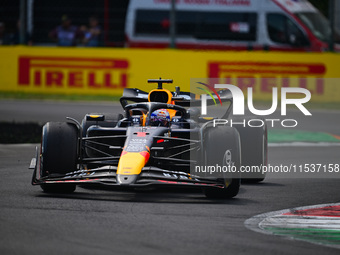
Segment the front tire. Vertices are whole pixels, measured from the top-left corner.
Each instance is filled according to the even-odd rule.
[[[255,117],[246,117],[241,120],[232,118],[234,122],[236,121],[239,123],[245,120],[245,126],[238,124],[234,126],[238,131],[240,135],[242,152],[242,166],[247,167],[256,167],[262,171],[261,167],[267,166],[268,157],[267,156],[268,148],[267,127],[266,122],[263,118],[259,118],[254,116]],[[242,176],[242,182],[257,183],[262,181],[266,178],[266,173],[261,172],[247,173]],[[263,121],[263,126],[259,127],[252,127],[247,124],[250,119],[257,119]]]
[[[238,131],[234,128],[227,126],[218,126],[214,127],[208,127],[204,135],[204,142],[205,166],[213,166],[217,165],[224,166],[234,166],[239,172],[241,163],[241,152],[240,139]],[[240,185],[240,173],[236,173],[234,174],[229,174],[217,180],[223,183],[224,188],[213,188],[211,187],[204,189],[205,196],[209,198],[226,199],[231,198],[237,195],[239,191]]]
[[[43,130],[41,148],[41,168],[40,172],[42,177],[55,177],[62,176],[69,172],[72,172],[76,170],[78,155],[78,147],[79,142],[78,137],[78,129],[74,124],[62,122],[49,122],[43,126]],[[65,184],[49,183],[47,184],[41,184],[42,191],[49,193],[70,193],[74,191],[77,185],[72,184]]]

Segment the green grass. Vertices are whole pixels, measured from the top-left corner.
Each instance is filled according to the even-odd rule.
[[[310,102],[305,104],[305,107],[308,109],[323,109],[336,110],[340,110],[340,100],[339,98],[339,102],[328,102],[324,103],[316,102]]]
[[[340,110],[340,100],[339,98],[339,102],[322,102],[324,103],[318,102],[310,102],[303,104],[308,110],[315,109],[335,110]],[[255,100],[254,103],[254,107],[257,109],[268,109],[271,107],[272,103],[271,101],[257,100]],[[287,109],[299,109],[294,105],[289,105],[291,104],[287,105]],[[280,108],[280,100],[278,103],[278,108]]]
[[[317,142],[315,143],[322,142],[339,143],[340,141],[340,140],[333,136],[333,135],[323,132],[313,132],[297,130],[292,130],[288,129],[288,130],[281,129],[275,130],[269,130],[268,133],[268,141],[269,143],[298,142]]]

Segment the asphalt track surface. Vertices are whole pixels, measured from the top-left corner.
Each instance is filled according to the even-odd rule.
[[[35,145],[0,145],[0,254],[223,254],[339,254],[339,250],[301,241],[289,240],[282,237],[266,235],[251,231],[244,226],[244,221],[252,216],[266,212],[316,204],[340,202],[340,179],[279,179],[270,175],[263,183],[242,185],[240,192],[236,198],[224,201],[206,199],[201,193],[196,191],[180,192],[165,190],[129,192],[118,190],[97,190],[80,188],[72,195],[49,195],[42,192],[39,187],[30,186],[31,171],[27,169],[34,152]],[[107,112],[107,104],[92,104],[14,101],[0,101],[0,120],[31,121],[44,122],[48,120],[61,121],[65,115],[80,119],[85,112]],[[340,147],[312,147],[271,147],[269,151],[269,163],[275,165],[295,163],[339,163]],[[340,136],[339,124],[340,112],[331,112],[319,111],[312,114],[314,119],[302,120],[300,129],[329,132]],[[291,113],[295,116],[300,113]]]
[[[65,117],[68,116],[81,121],[85,114],[90,113],[101,113],[106,112],[123,113],[122,108],[118,102],[109,103],[109,102],[98,103],[92,102],[73,102],[51,101],[37,101],[15,100],[0,100],[0,121],[19,122],[38,122],[42,124],[51,121],[66,121]],[[340,135],[340,110],[335,111],[333,110],[328,111],[324,110],[310,110],[313,116],[305,116],[298,110],[287,110],[287,117],[280,116],[280,112],[278,109],[274,114],[267,117],[274,119],[290,119],[292,118],[298,120],[298,124],[297,129],[316,132],[322,131],[337,135]],[[282,128],[276,121],[274,128]]]

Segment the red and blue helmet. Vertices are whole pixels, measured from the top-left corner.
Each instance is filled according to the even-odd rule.
[[[160,109],[151,113],[150,120],[150,125],[153,126],[162,126],[164,127],[169,125],[170,121],[170,115],[168,111],[169,110],[164,109]]]

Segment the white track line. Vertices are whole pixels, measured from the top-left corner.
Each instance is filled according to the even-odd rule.
[[[318,216],[305,216],[285,215],[279,215],[266,218],[259,223],[259,227],[264,230],[269,227],[277,227],[279,226],[283,228],[310,228],[325,229],[329,229],[340,230],[340,217],[332,217],[326,216],[328,217]]]

